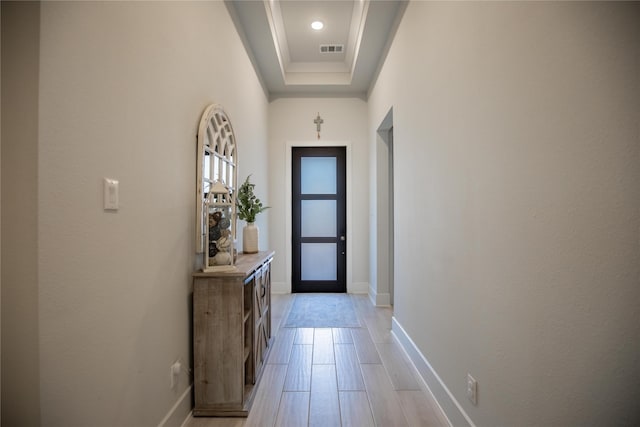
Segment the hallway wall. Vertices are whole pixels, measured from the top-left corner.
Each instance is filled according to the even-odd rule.
[[[14,2],[2,2],[2,153],[1,173],[2,177],[2,350],[2,425],[38,426],[40,422],[39,375],[38,289],[37,254],[37,204],[38,130],[39,24],[40,6],[36,1],[20,5]]]
[[[272,284],[274,292],[290,292],[291,274],[286,255],[287,241],[291,235],[287,227],[286,217],[291,213],[286,211],[287,177],[287,166],[285,162],[287,158],[288,143],[298,143],[311,146],[337,142],[351,142],[351,160],[346,167],[351,170],[351,192],[347,189],[352,222],[348,225],[351,235],[349,256],[352,268],[347,274],[351,279],[347,292],[366,293],[369,285],[368,247],[369,243],[368,232],[369,216],[367,208],[369,203],[368,192],[368,164],[369,150],[367,138],[367,106],[364,101],[354,98],[325,98],[303,99],[283,98],[270,102],[269,107],[269,139],[270,197],[267,201],[271,207],[270,214],[271,244],[276,253],[274,260],[272,274]],[[321,139],[317,140],[316,126],[313,121],[319,112],[323,119]]]
[[[640,130],[638,126],[640,107],[640,5],[636,3],[528,3],[410,2],[381,73],[369,99],[370,147],[375,147],[375,128],[392,106],[394,115],[396,256],[394,315],[471,421],[477,425],[542,425],[547,426],[638,425],[637,399],[640,286]],[[478,380],[478,406],[466,399],[466,373]],[[450,399],[442,388],[441,401]]]
[[[186,367],[191,361],[191,274],[195,266],[195,178],[197,125],[205,106],[212,102],[224,105],[236,130],[241,162],[238,173],[243,176],[250,171],[260,177],[267,177],[267,100],[223,2],[41,2],[40,11],[38,116],[34,131],[37,135],[37,158],[28,178],[37,180],[37,211],[24,213],[37,215],[37,253],[26,272],[37,275],[35,314],[39,350],[24,351],[22,357],[39,359],[38,393],[24,396],[27,403],[40,406],[42,426],[157,426],[177,402],[177,411],[166,425],[180,425],[190,408],[189,379],[185,369],[176,388],[170,389],[169,366],[179,358]],[[102,177],[120,180],[120,211],[108,213],[102,209]],[[5,374],[14,366],[3,366],[3,401],[20,386],[19,380]],[[25,421],[28,413],[5,405],[3,419]],[[2,280],[3,305],[12,304],[4,291],[21,288],[20,280]],[[24,181],[7,182],[4,175],[1,182],[12,191],[33,193]],[[25,325],[3,320],[3,339]],[[15,249],[3,247],[3,257]]]

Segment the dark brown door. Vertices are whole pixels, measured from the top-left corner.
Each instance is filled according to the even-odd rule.
[[[293,269],[292,292],[346,292],[346,147],[292,147],[292,158],[292,229],[293,243],[292,247]]]

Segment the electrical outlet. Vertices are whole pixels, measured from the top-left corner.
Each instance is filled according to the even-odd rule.
[[[477,381],[469,374],[467,374],[467,396],[471,402],[475,405],[477,405]]]
[[[170,367],[170,385],[171,389],[174,389],[177,384],[179,380],[179,376],[182,368],[180,360],[175,361]]]

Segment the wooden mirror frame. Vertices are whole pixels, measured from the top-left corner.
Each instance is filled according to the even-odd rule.
[[[231,121],[221,105],[217,104],[210,104],[203,112],[199,125],[197,141],[197,180],[196,203],[196,253],[201,253],[208,250],[205,246],[205,201],[209,188],[217,181],[222,182],[229,191],[235,212],[235,207],[237,183],[237,144]],[[233,214],[231,225],[233,241],[236,241],[236,218]]]

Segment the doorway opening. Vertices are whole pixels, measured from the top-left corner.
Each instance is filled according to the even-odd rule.
[[[377,285],[375,301],[376,305],[394,305],[394,189],[394,161],[393,157],[394,145],[393,109],[390,109],[377,130],[378,137],[376,142],[377,160],[376,168],[377,200],[376,206],[377,226],[377,269],[376,273]]]

